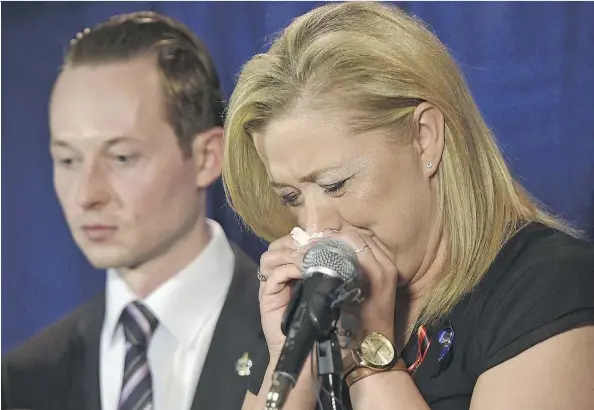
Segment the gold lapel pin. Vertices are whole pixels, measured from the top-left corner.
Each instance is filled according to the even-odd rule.
[[[251,375],[250,374],[250,370],[253,364],[253,363],[249,356],[248,352],[244,352],[242,356],[237,360],[236,365],[236,370],[238,375],[243,377]]]

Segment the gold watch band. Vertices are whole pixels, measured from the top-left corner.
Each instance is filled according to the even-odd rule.
[[[402,358],[399,358],[396,363],[393,367],[386,370],[379,370],[373,369],[366,367],[358,367],[348,373],[345,378],[345,382],[349,388],[356,382],[366,377],[374,374],[392,371],[402,371],[409,372],[406,364]]]

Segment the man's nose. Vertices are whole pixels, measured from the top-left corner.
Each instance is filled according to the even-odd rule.
[[[100,164],[96,163],[92,163],[82,168],[75,188],[75,201],[82,209],[90,209],[100,207],[109,201],[110,194],[107,184],[105,173]]]

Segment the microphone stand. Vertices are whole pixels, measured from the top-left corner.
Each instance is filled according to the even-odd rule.
[[[342,402],[342,361],[340,345],[336,331],[332,331],[327,338],[317,343],[317,358],[318,375],[322,380],[322,391],[320,392],[322,405],[322,410],[336,410],[343,409]]]

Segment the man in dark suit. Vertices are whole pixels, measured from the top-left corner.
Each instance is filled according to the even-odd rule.
[[[253,353],[264,341],[259,322],[256,266],[240,249],[230,243],[219,225],[205,216],[205,190],[220,176],[222,155],[222,100],[217,74],[205,47],[186,26],[155,13],[144,12],[118,16],[75,36],[52,94],[50,105],[51,151],[54,162],[55,190],[76,243],[94,266],[107,270],[106,290],[101,294],[5,356],[2,362],[2,408],[46,410],[101,410],[154,409],[160,410],[239,409],[246,393]]]

